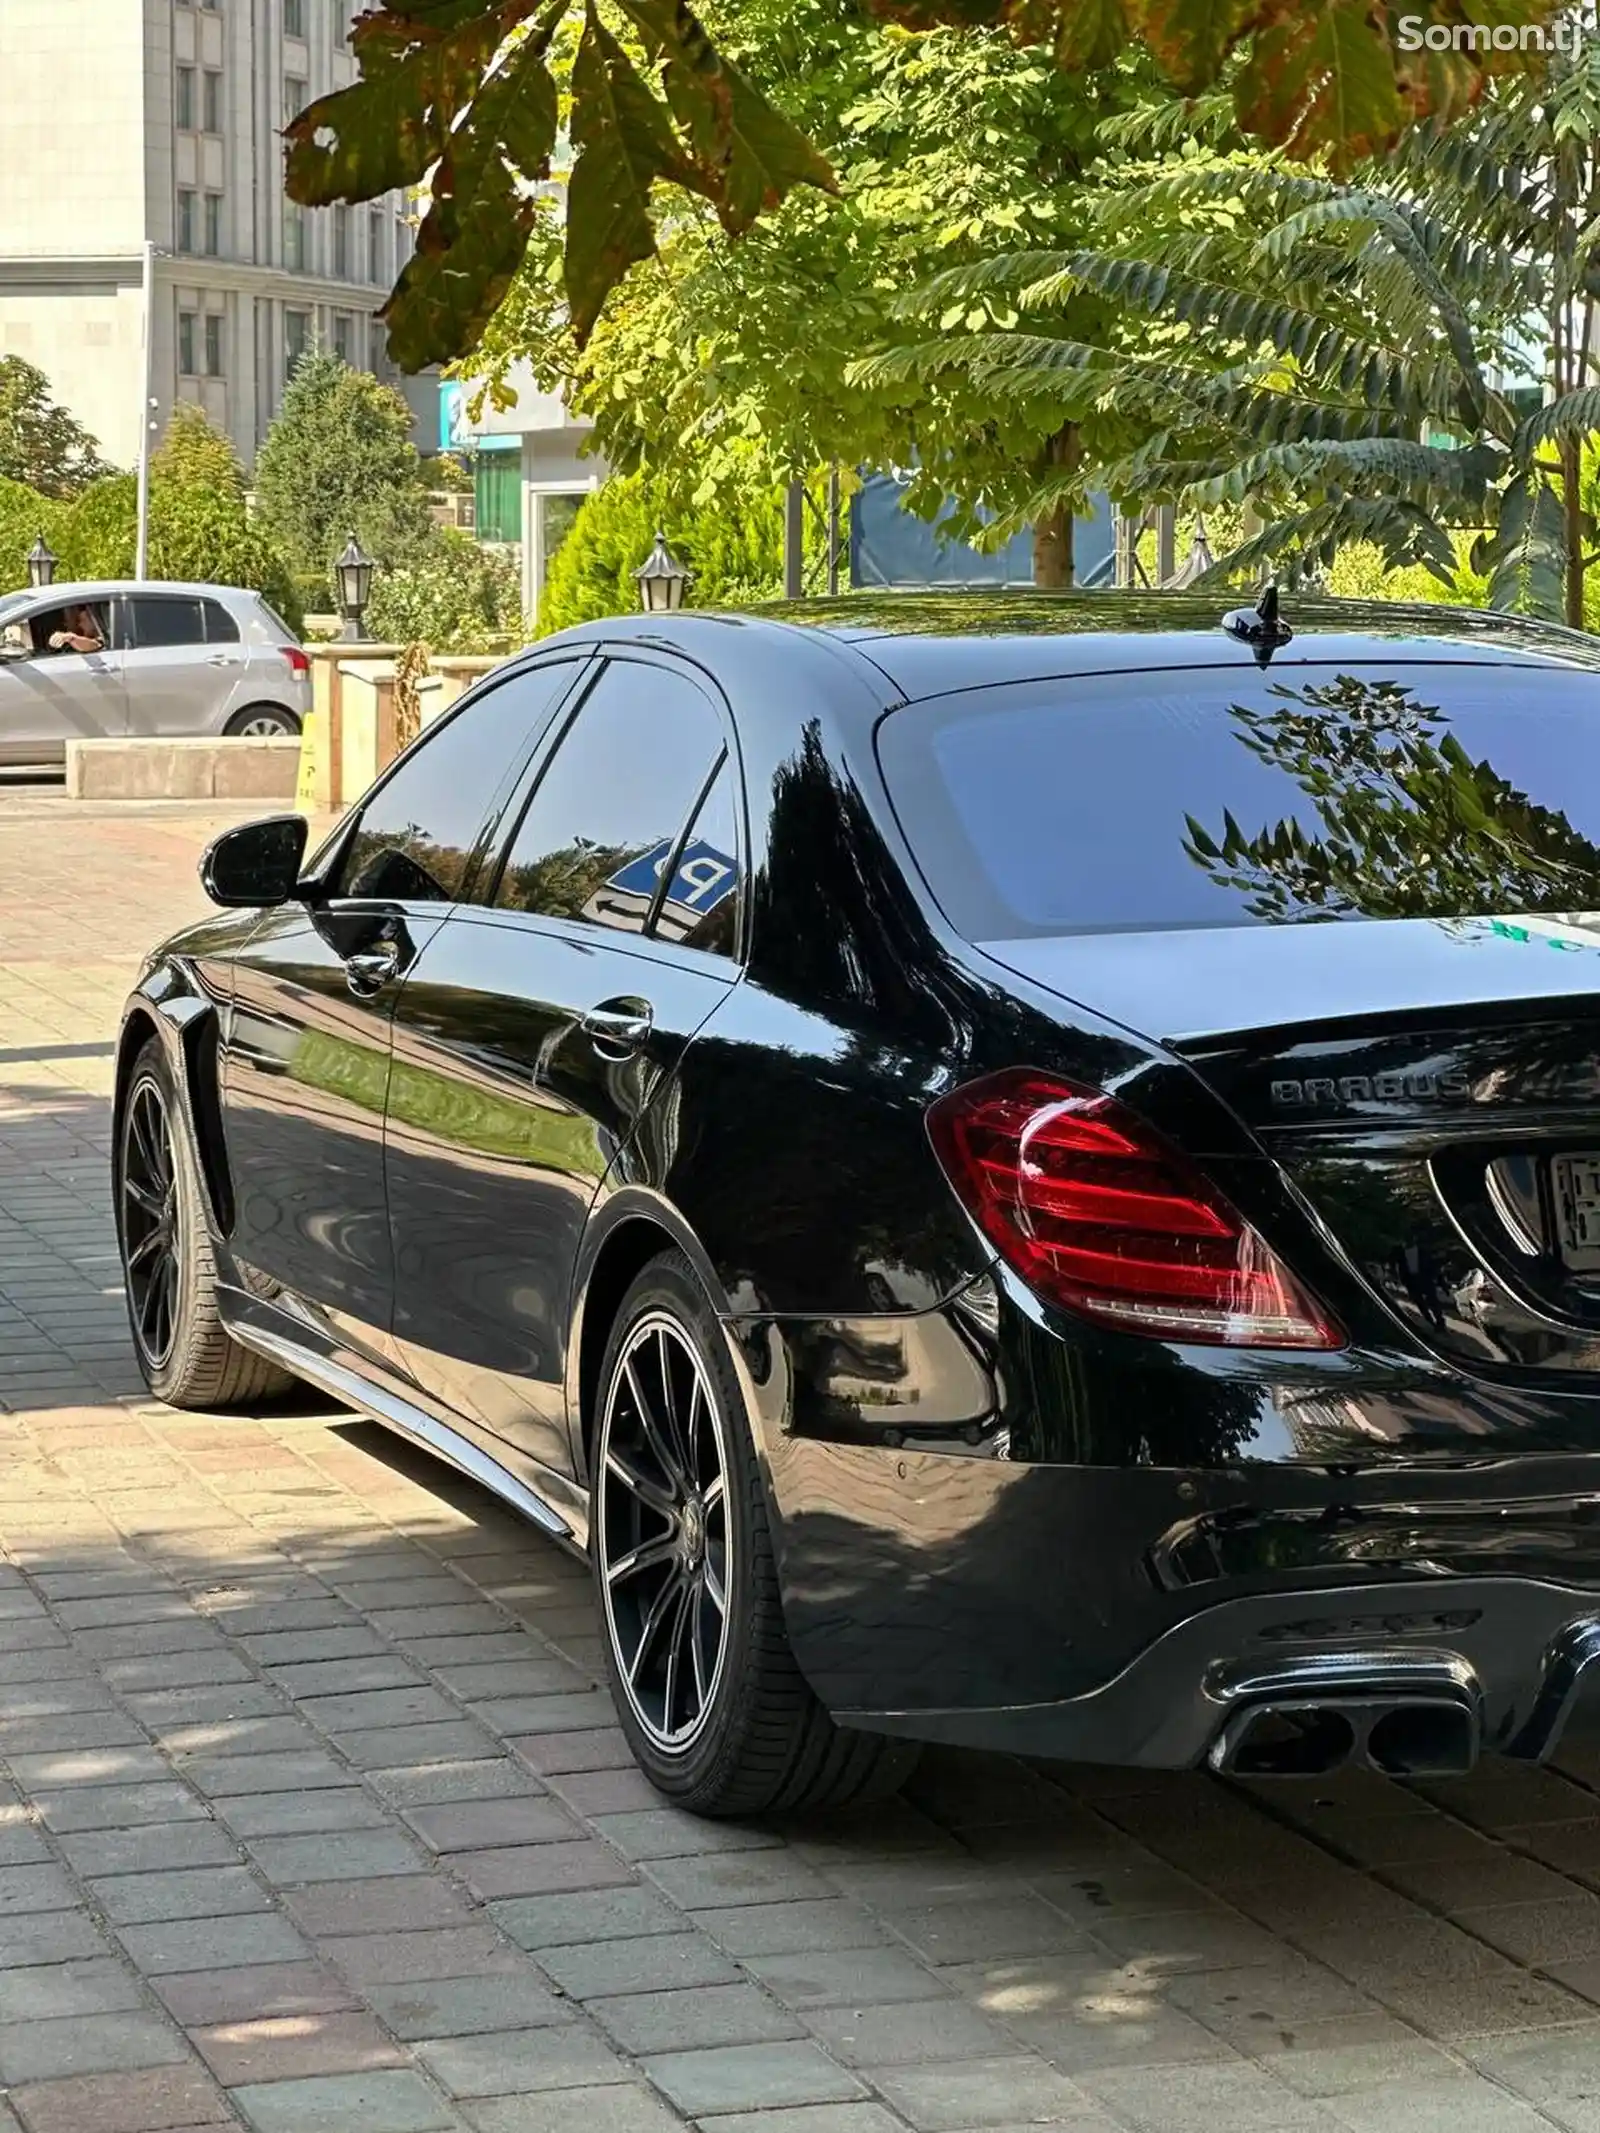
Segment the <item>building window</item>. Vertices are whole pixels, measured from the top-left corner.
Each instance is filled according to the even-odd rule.
[[[284,35],[304,39],[307,33],[306,17],[307,13],[307,0],[284,0]]]
[[[333,349],[340,360],[347,364],[352,363],[353,333],[353,320],[349,314],[335,313],[333,320]]]
[[[219,71],[207,71],[204,76],[203,114],[204,118],[204,130],[209,134],[217,135],[223,131],[222,108],[223,76]]]
[[[179,130],[193,130],[195,122],[195,69],[187,66],[179,66],[176,70],[175,97],[175,124]]]
[[[192,376],[197,373],[196,352],[196,314],[182,310],[178,317],[178,368],[181,375]]]
[[[286,124],[292,122],[306,106],[308,99],[308,84],[303,78],[285,77],[284,86],[283,117]]]
[[[311,337],[311,315],[306,311],[286,310],[284,314],[284,331],[286,371],[291,379],[296,367],[309,348]]]
[[[369,215],[369,278],[375,284],[381,285],[387,278],[385,265],[384,244],[384,230],[385,218],[381,210],[374,209]]]
[[[332,219],[333,241],[333,272],[336,277],[348,279],[350,272],[350,221],[348,208],[338,204],[333,210]]]
[[[224,375],[223,318],[220,313],[208,313],[204,320],[205,374],[211,378],[220,378]]]
[[[351,0],[333,0],[333,41],[336,49],[349,50],[352,15]]]
[[[285,208],[284,237],[285,266],[293,271],[305,271],[307,250],[306,239],[306,224],[304,211],[296,203],[288,203]]]
[[[204,202],[204,250],[207,256],[219,257],[222,247],[222,196],[208,192]]]
[[[195,249],[195,216],[196,196],[192,190],[180,189],[177,196],[177,219],[176,248],[181,253],[192,253]]]

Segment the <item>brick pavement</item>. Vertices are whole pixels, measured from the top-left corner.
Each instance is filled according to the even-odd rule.
[[[122,1336],[105,1185],[109,1043],[116,1006],[143,942],[196,907],[191,858],[217,816],[106,814],[0,801],[0,1404],[0,1738],[0,2133],[165,2133],[245,2124],[265,2133],[632,2133],[994,2133],[1042,2123],[1086,2133],[1540,2133],[1600,2133],[1600,1760],[1409,1789],[1358,1776],[1281,1789],[933,1754],[903,1803],[799,1830],[704,1826],[665,1808],[631,1769],[604,1693],[584,1574],[474,1488],[366,1424],[305,1405],[242,1418],[179,1416],[141,1397]]]

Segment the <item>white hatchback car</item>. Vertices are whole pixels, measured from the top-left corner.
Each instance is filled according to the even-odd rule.
[[[0,765],[61,765],[68,740],[130,736],[189,737],[219,734],[296,734],[311,706],[310,661],[291,631],[257,592],[214,585],[101,581],[0,595]],[[81,629],[85,610],[94,627]],[[52,647],[52,637],[73,639]]]

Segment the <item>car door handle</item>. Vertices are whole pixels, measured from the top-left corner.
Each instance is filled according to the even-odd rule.
[[[228,667],[241,663],[235,655],[221,654],[216,654],[208,656],[207,663],[216,667]]]
[[[597,1005],[582,1016],[580,1026],[590,1038],[597,1052],[610,1059],[624,1059],[640,1048],[649,1038],[653,1025],[653,1014],[648,1004],[636,1001],[614,1000]]]
[[[394,940],[387,940],[370,950],[355,953],[346,958],[347,987],[357,998],[370,998],[379,992],[398,975],[401,959],[400,944]]]

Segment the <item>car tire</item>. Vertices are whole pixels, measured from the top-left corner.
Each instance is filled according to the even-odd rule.
[[[642,1771],[663,1795],[685,1810],[709,1817],[814,1812],[893,1793],[916,1765],[918,1747],[837,1726],[801,1676],[784,1627],[765,1488],[745,1404],[723,1331],[685,1257],[671,1250],[647,1264],[626,1293],[610,1333],[598,1381],[591,1479],[591,1547],[610,1682],[625,1735]]]
[[[182,1125],[176,1079],[160,1040],[152,1036],[137,1053],[116,1118],[114,1190],[118,1238],[132,1338],[142,1375],[153,1395],[178,1408],[212,1410],[251,1404],[286,1391],[294,1380],[233,1340],[221,1322],[217,1299],[218,1286],[202,1183],[188,1134]]]
[[[228,721],[224,730],[226,736],[283,737],[298,737],[301,732],[301,720],[291,711],[278,705],[260,704],[248,707],[234,714]]]

